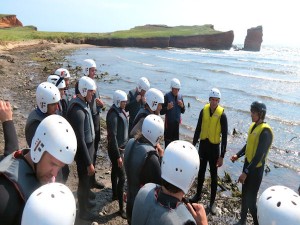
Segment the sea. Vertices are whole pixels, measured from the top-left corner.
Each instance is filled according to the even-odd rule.
[[[228,121],[228,135],[227,152],[224,160],[224,164],[219,170],[220,177],[224,176],[225,172],[229,173],[232,179],[236,181],[241,173],[243,164],[243,157],[233,164],[229,158],[239,151],[246,143],[248,129],[251,123],[250,106],[253,101],[263,101],[267,107],[266,121],[273,128],[274,140],[268,156],[267,166],[261,187],[260,192],[273,185],[284,185],[296,191],[300,184],[300,48],[295,48],[275,46],[262,46],[261,51],[256,52],[229,50],[210,50],[194,48],[190,49],[178,49],[174,48],[166,49],[122,48],[107,47],[85,48],[77,50],[67,57],[65,63],[72,67],[81,66],[84,59],[90,58],[95,60],[97,64],[97,75],[103,77],[97,80],[98,91],[108,108],[112,103],[113,92],[118,89],[127,92],[136,87],[137,80],[143,76],[148,78],[152,87],[156,88],[167,94],[170,90],[170,82],[172,78],[178,78],[182,85],[180,92],[183,96],[186,110],[182,117],[182,122],[180,126],[180,139],[192,141],[194,132],[200,111],[208,101],[209,91],[214,87],[219,89],[222,95],[220,105],[225,108]],[[233,129],[238,133],[233,136]],[[105,119],[105,111],[101,116]]]

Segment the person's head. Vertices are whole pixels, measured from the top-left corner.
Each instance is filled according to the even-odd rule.
[[[178,188],[185,194],[188,192],[196,177],[198,173],[200,162],[198,153],[195,147],[190,143],[186,141],[177,140],[170,143],[165,150],[161,165],[161,176],[165,183],[168,183]]]
[[[146,77],[142,77],[138,80],[137,87],[137,91],[143,96],[145,95],[146,91],[148,91],[150,87],[150,84],[147,78]]]
[[[220,89],[214,88],[210,90],[209,96],[210,108],[213,110],[215,110],[217,107],[220,101],[221,97],[221,92],[218,90]]]
[[[57,75],[49,75],[47,79],[47,82],[54,84],[59,90],[61,98],[65,95],[64,93],[65,87],[66,89],[66,84],[64,78]]]
[[[172,93],[174,96],[177,96],[181,87],[181,83],[180,82],[177,78],[173,78],[171,81],[171,85],[170,85]]]
[[[93,79],[94,79],[94,77],[96,73],[96,64],[94,60],[90,59],[85,59],[83,63],[83,72],[84,76],[87,76]]]
[[[164,134],[164,123],[161,117],[153,114],[149,114],[144,120],[142,126],[142,133],[145,138],[154,146],[156,146],[162,138]]]
[[[39,84],[36,91],[36,98],[37,106],[41,111],[42,112],[49,115],[55,114],[57,109],[58,103],[61,98],[60,97],[60,93],[58,89],[54,84],[48,82],[44,82],[40,84]]]
[[[85,77],[81,77],[78,82],[78,90],[80,95],[84,98],[86,102],[91,102],[94,94],[95,94],[96,89],[96,85],[94,81],[90,77],[84,76]]]
[[[43,184],[50,182],[53,178],[57,176],[58,171],[66,164],[70,164],[73,162],[74,158],[77,148],[77,140],[73,129],[66,119],[61,116],[57,115],[50,115],[41,121],[38,127],[32,140],[30,151],[30,158],[34,165],[37,179]]]
[[[120,90],[116,90],[113,95],[113,104],[117,107],[122,109],[126,109],[125,108],[127,101],[127,95],[124,91]]]
[[[64,78],[65,84],[66,85],[65,89],[68,89],[69,87],[69,83],[70,77],[71,77],[69,72],[68,70],[63,68],[61,68],[57,69],[54,73],[54,74],[59,76],[63,78]]]
[[[262,194],[259,198],[257,205],[257,218],[260,225],[277,225],[296,224],[300,224],[300,198],[298,194],[289,188],[284,186],[277,185],[267,188]]]
[[[252,122],[258,123],[259,122],[263,122],[265,118],[266,112],[267,108],[266,110],[266,105],[260,101],[254,101],[251,105],[250,107]]]
[[[43,225],[74,225],[76,217],[76,204],[75,199],[72,192],[68,187],[63,184],[59,183],[49,183],[40,187],[33,192],[30,196],[25,205],[22,216],[21,225],[32,225],[36,224]]]
[[[150,88],[145,94],[146,102],[150,109],[157,115],[159,114],[162,108],[162,104],[164,103],[164,97],[163,93],[159,90],[154,88]]]

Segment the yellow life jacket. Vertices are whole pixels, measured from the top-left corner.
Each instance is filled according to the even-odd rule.
[[[225,109],[218,105],[214,112],[212,116],[210,116],[210,104],[206,104],[203,109],[202,121],[200,137],[200,140],[204,140],[208,138],[211,143],[215,144],[219,144],[221,141],[221,127],[220,120],[221,116]]]
[[[254,157],[256,153],[259,141],[259,139],[260,135],[264,128],[266,128],[270,129],[273,138],[273,134],[272,129],[267,123],[263,123],[259,124],[252,132],[253,127],[255,124],[256,123],[252,123],[248,131],[248,136],[246,148],[245,155],[246,158],[248,163],[250,163]],[[262,161],[260,161],[257,165],[256,167],[261,167],[262,165]],[[268,151],[269,153],[269,148]],[[267,156],[266,154],[266,156],[265,159]],[[264,160],[263,158],[262,160]]]

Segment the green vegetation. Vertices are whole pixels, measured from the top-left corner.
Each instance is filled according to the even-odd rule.
[[[52,32],[36,31],[36,28],[33,26],[17,27],[12,28],[0,29],[0,41],[19,41],[36,39],[40,39],[52,41],[57,42],[68,42],[79,43],[88,38],[96,39],[113,38],[142,38],[159,37],[182,36],[202,35],[207,34],[214,34],[220,32],[214,30],[212,25],[194,26],[182,26],[170,27],[162,25],[146,25],[144,26],[140,26],[130,29],[131,30],[118,31],[110,33],[90,33],[68,32]]]
[[[11,14],[0,14],[0,19],[4,17],[10,16],[14,16]]]

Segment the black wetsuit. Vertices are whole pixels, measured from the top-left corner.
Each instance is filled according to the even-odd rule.
[[[263,176],[265,161],[268,151],[272,142],[273,135],[269,129],[265,128],[260,134],[258,146],[254,157],[249,164],[246,159],[243,168],[243,172],[247,173],[247,177],[242,187],[242,198],[241,217],[241,221],[244,222],[246,221],[248,208],[253,218],[254,224],[258,225],[256,201],[258,192],[260,187]],[[246,150],[246,145],[236,154],[239,158],[244,155]],[[262,162],[262,166],[256,167],[259,162]],[[254,126],[252,130],[253,131],[256,126]]]
[[[221,130],[222,137],[221,142],[221,155],[220,152],[220,144],[213,144],[207,139],[200,141],[199,147],[200,167],[198,177],[197,194],[201,195],[204,181],[205,179],[205,175],[207,164],[208,162],[210,167],[211,181],[211,191],[210,204],[212,205],[215,200],[217,189],[217,166],[216,166],[218,158],[220,157],[224,158],[226,150],[227,142],[228,125],[227,120],[226,114],[223,112],[220,118]],[[199,116],[197,125],[195,131],[193,141],[193,146],[197,143],[200,136],[201,130],[203,113],[203,109],[202,109]],[[211,110],[209,115],[212,116]]]
[[[83,110],[81,106],[75,104],[71,107],[71,102],[67,115],[68,120],[72,126],[77,138],[77,150],[76,154],[75,159],[77,166],[77,171],[79,179],[77,195],[78,195],[79,209],[80,213],[85,213],[88,209],[88,198],[90,186],[90,178],[88,175],[87,167],[93,163],[94,149],[94,141],[86,143],[85,137],[86,133],[85,121],[87,118],[87,113]]]

